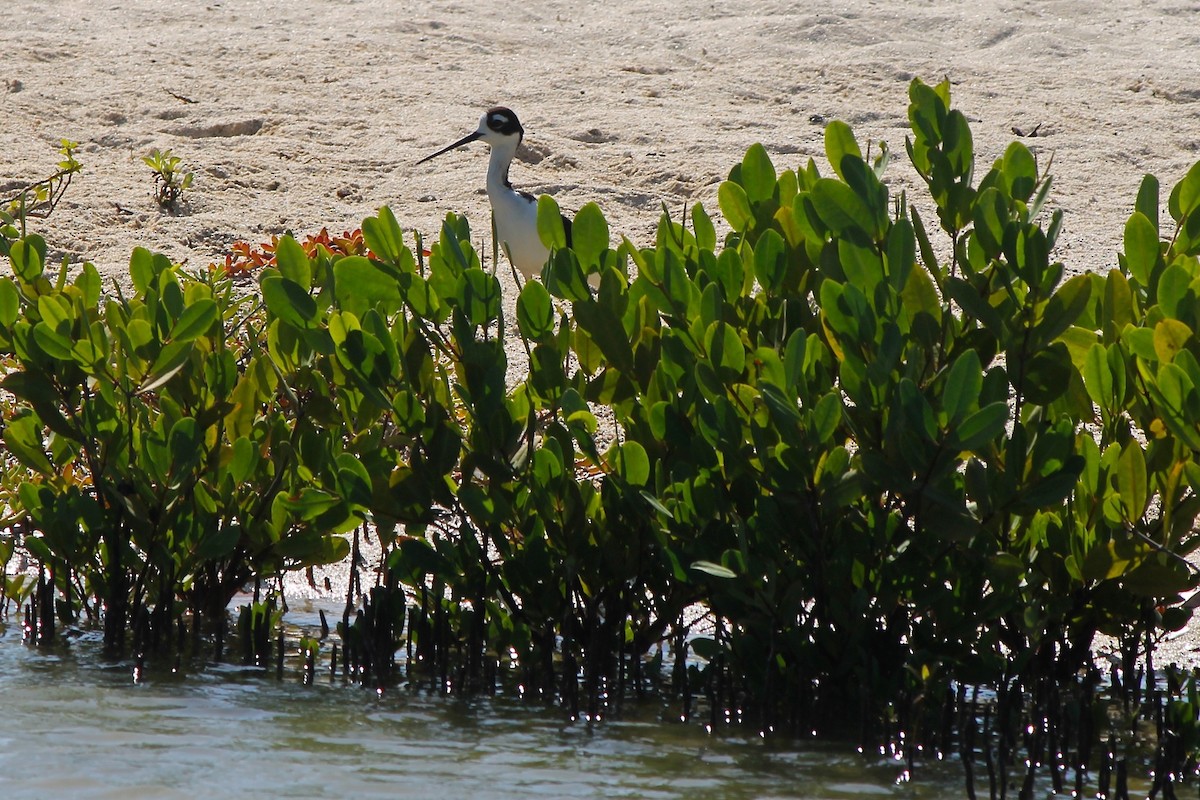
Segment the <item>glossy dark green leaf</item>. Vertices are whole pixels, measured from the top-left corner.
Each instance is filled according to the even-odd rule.
[[[785,255],[785,243],[782,237],[773,229],[767,229],[759,238],[755,245],[754,252],[754,267],[755,275],[761,285],[769,292],[777,292],[787,274],[787,265]]]
[[[718,255],[712,275],[723,288],[725,298],[732,299],[742,296],[746,279],[745,270],[740,256],[734,248],[726,248]]]
[[[1145,511],[1149,498],[1149,487],[1145,457],[1140,443],[1133,441],[1125,446],[1118,461],[1117,476],[1117,485],[1122,507],[1125,511],[1126,519],[1132,521],[1140,519]]]
[[[164,385],[179,373],[188,362],[193,348],[192,342],[187,341],[169,343],[162,349],[149,370],[143,384],[140,388],[139,392],[152,392]]]
[[[983,250],[986,259],[991,260],[999,257],[1005,234],[1005,229],[1009,221],[1009,211],[1008,206],[1001,192],[996,187],[989,187],[977,195],[973,213],[974,234]]]
[[[7,254],[14,272],[24,283],[32,283],[43,275],[46,255],[46,245],[43,239],[34,233],[23,239],[19,239],[10,245]]]
[[[522,288],[517,303],[516,310],[519,329],[526,338],[536,341],[554,333],[556,318],[552,298],[543,284],[537,281],[526,281]]]
[[[692,208],[693,227],[698,247],[702,250],[716,251],[716,233],[715,228],[708,214],[701,203],[697,202]]]
[[[586,331],[591,340],[598,346],[606,360],[620,371],[628,373],[633,369],[633,354],[629,339],[620,320],[608,307],[595,302],[585,301],[574,306],[576,320],[581,328]]]
[[[1194,587],[1194,576],[1186,563],[1172,557],[1164,552],[1148,558],[1122,576],[1120,580],[1122,587],[1132,594],[1144,597],[1164,598],[1171,597]]]
[[[829,392],[821,397],[813,409],[811,417],[811,431],[817,444],[825,445],[830,442],[842,420],[843,412],[843,406],[841,396],[836,392]]]
[[[744,188],[732,181],[724,181],[718,189],[718,203],[722,213],[732,229],[736,232],[743,232],[747,230],[753,217],[749,199]]]
[[[260,283],[264,302],[270,312],[279,319],[297,329],[304,329],[311,326],[317,314],[316,302],[310,294],[296,283],[278,275],[264,275]]]
[[[277,241],[275,253],[277,267],[282,276],[298,285],[307,292],[311,287],[311,268],[310,261],[302,246],[291,235],[284,235]]]
[[[209,298],[203,298],[191,304],[186,308],[173,327],[169,337],[170,341],[190,341],[206,334],[218,320],[218,311],[216,302]]]
[[[723,579],[733,579],[737,577],[736,573],[724,566],[710,561],[699,560],[694,562],[690,566],[691,569],[708,575],[712,577]]]
[[[826,156],[835,173],[844,180],[846,179],[843,163],[846,158],[862,161],[863,155],[850,126],[839,120],[833,120],[826,126],[824,140]]]
[[[498,278],[477,267],[473,267],[461,273],[456,290],[456,299],[459,307],[472,326],[480,327],[488,325],[500,316],[502,295]]]
[[[349,256],[336,260],[333,265],[335,298],[341,308],[361,318],[368,308],[376,307],[386,316],[393,315],[402,305],[398,282],[366,258],[361,256]],[[312,311],[315,317],[315,304]]]
[[[648,483],[651,473],[651,464],[645,448],[639,443],[635,441],[626,441],[617,446],[614,454],[615,468],[618,475],[627,483],[633,486],[644,486]]]
[[[1160,256],[1158,232],[1153,222],[1137,210],[1127,221],[1124,230],[1124,241],[1125,263],[1132,277],[1143,286],[1149,286],[1152,272]]]
[[[599,206],[592,201],[583,205],[573,220],[572,229],[572,246],[585,269],[599,266],[601,254],[609,248],[609,226]]]
[[[761,203],[771,198],[775,191],[776,179],[776,171],[765,148],[760,144],[756,143],[749,148],[743,159],[741,167],[741,184],[750,203]]]
[[[704,346],[710,362],[720,378],[726,382],[735,380],[741,375],[745,367],[745,350],[741,340],[734,328],[726,323],[719,321],[709,326],[705,332]]]
[[[1008,146],[1000,163],[1004,183],[1007,194],[1017,200],[1028,201],[1037,184],[1038,177],[1036,159],[1023,143],[1014,141]]]
[[[153,262],[153,257],[150,251],[141,247],[136,247],[131,255],[130,264],[130,277],[136,291],[140,294],[144,294],[153,282],[156,273]]]
[[[1040,345],[1045,346],[1057,339],[1076,322],[1087,307],[1091,298],[1092,281],[1089,275],[1076,275],[1061,285],[1048,302],[1042,315],[1042,319],[1034,329],[1031,340],[1035,346]]]
[[[15,323],[20,309],[20,295],[12,279],[4,278],[0,280],[0,326],[10,327]]]
[[[952,432],[959,448],[963,450],[977,450],[998,437],[1004,432],[1009,414],[1007,402],[994,402],[983,407],[965,417],[962,421]]]
[[[875,229],[875,217],[861,198],[847,184],[831,179],[820,179],[812,187],[808,195],[820,219],[835,235],[840,237],[857,235],[874,237],[877,233]]]
[[[7,421],[3,431],[3,441],[9,452],[13,455],[26,467],[46,475],[53,475],[55,471],[45,452],[40,426],[35,416],[26,414],[17,416]]]
[[[983,383],[983,368],[977,352],[973,349],[968,349],[955,360],[948,371],[942,396],[942,406],[949,424],[953,428],[978,406]]]
[[[1159,227],[1159,199],[1160,187],[1158,179],[1154,176],[1146,174],[1140,185],[1134,209],[1149,219],[1156,232]]]
[[[398,264],[408,261],[404,257],[405,249],[402,231],[393,213],[388,206],[382,206],[377,216],[364,219],[362,226],[364,242],[373,254],[382,261]]]
[[[241,540],[242,528],[238,523],[219,524],[219,525],[206,529],[202,535],[194,552],[194,557],[201,562],[215,562],[230,556],[234,551]]]
[[[39,348],[49,357],[59,361],[68,361],[73,360],[72,351],[72,341],[45,322],[37,322],[33,328],[33,336]]]
[[[1047,405],[1057,400],[1067,392],[1071,375],[1074,369],[1068,350],[1063,342],[1057,342],[1034,353],[1026,360],[1023,371],[1020,375],[1020,383],[1019,387],[1026,399],[1040,405]]]
[[[567,239],[560,208],[555,200],[550,195],[542,195],[538,198],[537,207],[537,228],[539,237],[544,245],[551,250],[558,250],[567,247]]]

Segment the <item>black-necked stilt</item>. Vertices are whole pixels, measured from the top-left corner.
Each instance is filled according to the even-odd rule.
[[[524,130],[515,113],[506,107],[493,107],[484,114],[476,131],[416,163],[420,164],[480,138],[491,147],[486,187],[492,210],[497,239],[514,267],[526,277],[540,276],[550,253],[539,237],[537,227],[537,199],[528,193],[515,190],[509,180],[509,168],[523,138]],[[564,216],[563,223],[570,244],[570,220]]]

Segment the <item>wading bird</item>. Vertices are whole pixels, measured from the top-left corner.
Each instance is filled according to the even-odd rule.
[[[490,146],[490,160],[487,175],[486,190],[492,209],[496,235],[501,247],[514,267],[527,278],[540,276],[550,253],[539,237],[537,227],[537,199],[531,194],[514,189],[509,180],[509,169],[524,135],[524,130],[515,113],[506,107],[495,107],[488,110],[481,119],[477,130],[416,163],[421,164],[459,147],[480,139]],[[569,246],[571,241],[570,219],[562,216]]]

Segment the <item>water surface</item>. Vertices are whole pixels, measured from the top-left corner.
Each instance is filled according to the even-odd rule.
[[[292,798],[496,798],[686,798],[690,800],[756,798],[957,798],[964,794],[958,765],[948,764],[920,772],[916,783],[896,783],[900,768],[884,759],[863,759],[848,746],[790,741],[764,741],[754,735],[707,735],[699,725],[663,722],[660,710],[641,708],[639,719],[609,720],[591,727],[570,721],[559,711],[531,706],[512,699],[465,700],[399,690],[382,695],[321,677],[306,687],[293,670],[281,681],[257,669],[211,664],[180,678],[165,668],[152,669],[136,684],[131,663],[102,660],[97,639],[87,634],[52,652],[24,646],[16,622],[0,628],[0,796],[7,798],[185,798],[259,795]]]

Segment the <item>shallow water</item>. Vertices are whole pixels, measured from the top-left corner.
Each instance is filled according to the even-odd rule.
[[[923,770],[915,783],[897,783],[898,765],[857,756],[848,746],[761,740],[753,736],[709,736],[698,725],[668,724],[648,710],[646,720],[610,720],[592,727],[567,721],[563,713],[503,699],[461,700],[399,690],[384,695],[320,678],[305,687],[294,670],[279,681],[259,670],[212,664],[181,678],[153,670],[135,684],[131,664],[102,661],[97,640],[87,634],[53,653],[24,646],[14,621],[0,629],[0,796],[7,798],[178,798],[247,796],[252,792],[292,798],[690,798],[831,798],[954,798],[963,796],[959,767],[951,763]]]

